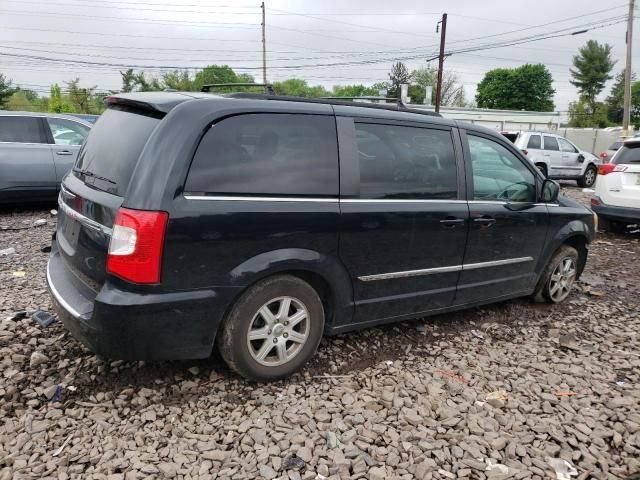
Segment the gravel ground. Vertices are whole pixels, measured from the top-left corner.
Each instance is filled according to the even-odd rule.
[[[557,479],[629,479],[640,473],[640,234],[599,234],[591,249],[586,273],[568,301],[559,306],[539,305],[522,299],[454,314],[372,329],[323,340],[317,356],[304,371],[287,381],[263,385],[250,384],[228,371],[217,357],[205,361],[152,363],[109,362],[91,355],[56,322],[44,329],[35,325],[29,316],[37,309],[51,311],[44,275],[48,247],[56,220],[48,208],[0,211],[0,250],[13,247],[16,253],[0,256],[0,480],[25,478],[82,479],[194,478],[371,479]],[[589,195],[565,184],[564,193],[587,203]],[[567,477],[555,474],[565,468]]]

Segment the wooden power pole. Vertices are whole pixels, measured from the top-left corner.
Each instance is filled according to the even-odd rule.
[[[446,33],[447,18],[447,14],[445,12],[442,16],[442,21],[437,23],[440,25],[441,23],[441,35],[440,46],[438,70],[437,78],[436,95],[435,112],[439,112],[441,104],[442,98],[442,89],[443,71],[445,43]]]
[[[624,102],[623,125],[623,136],[627,137],[629,134],[630,117],[631,107],[631,90],[632,68],[632,35],[634,14],[635,0],[629,0],[629,10],[627,23],[626,44],[626,56],[625,77]]]
[[[267,82],[267,76],[266,55],[266,48],[265,29],[266,25],[265,18],[265,6],[264,2],[261,3],[262,17],[262,55],[263,77],[263,83],[266,84]]]

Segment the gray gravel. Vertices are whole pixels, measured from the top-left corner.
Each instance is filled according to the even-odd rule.
[[[47,255],[39,250],[48,245],[56,221],[49,208],[24,211],[0,210],[0,250],[16,249],[0,256],[0,479],[40,478],[151,479],[157,478],[374,479],[556,479],[556,469],[564,468],[578,479],[625,479],[640,472],[640,238],[637,234],[619,235],[600,234],[592,247],[588,271],[567,302],[560,306],[537,305],[523,299],[449,315],[368,330],[324,340],[315,360],[292,380],[264,385],[250,384],[229,372],[216,356],[206,361],[153,363],[106,361],[91,355],[56,322],[42,329],[29,318],[35,310],[52,311],[43,279]],[[570,195],[586,202],[588,196],[576,188],[563,188]],[[34,226],[37,219],[46,219],[46,225]]]

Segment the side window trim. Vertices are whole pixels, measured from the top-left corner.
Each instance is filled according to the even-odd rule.
[[[466,199],[468,203],[475,202],[506,203],[503,201],[495,200],[488,200],[478,201],[474,199],[473,171],[472,170],[471,156],[469,146],[468,135],[472,135],[484,138],[495,142],[502,146],[515,155],[518,160],[533,174],[536,184],[536,197],[540,198],[540,191],[542,184],[540,172],[532,163],[522,156],[522,153],[510,142],[504,142],[501,138],[497,138],[478,131],[469,130],[462,128],[459,130],[462,142],[462,146],[464,158],[466,179]]]
[[[357,188],[351,188],[352,194],[357,201],[382,203],[389,202],[447,202],[464,201],[465,171],[460,136],[457,128],[451,126],[445,125],[406,121],[391,119],[387,119],[363,117],[337,117],[340,118],[349,118],[353,127],[353,143],[352,162],[356,165],[351,167],[351,172],[347,175],[355,175],[355,181]],[[374,199],[360,198],[360,167],[358,155],[356,133],[356,124],[369,124],[413,128],[419,128],[429,130],[436,130],[448,132],[450,133],[456,165],[456,197],[452,199]],[[348,190],[346,188],[343,195],[343,176],[341,171],[340,179],[341,191],[341,197],[348,198]],[[338,136],[340,141],[340,128],[338,128]]]

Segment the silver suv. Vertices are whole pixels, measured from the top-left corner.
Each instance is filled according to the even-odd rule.
[[[28,112],[0,111],[0,203],[21,203],[29,201],[49,201],[57,198],[62,177],[69,171],[74,163],[81,145],[91,130],[91,124],[76,117],[54,114]]]
[[[592,187],[596,180],[598,170],[601,160],[596,156],[588,152],[581,150],[571,142],[563,137],[555,134],[523,131],[515,133],[509,132],[505,134],[542,172],[546,177],[554,179],[568,179],[577,180],[579,187]]]

